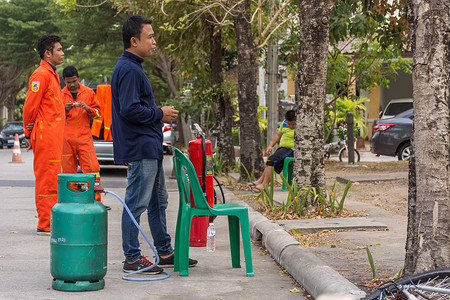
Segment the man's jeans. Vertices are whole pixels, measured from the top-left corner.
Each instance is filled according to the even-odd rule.
[[[126,189],[125,202],[139,225],[140,217],[143,212],[147,210],[149,226],[153,237],[154,244],[159,256],[169,254],[173,252],[171,245],[171,236],[167,233],[166,222],[166,215],[165,211],[168,205],[168,195],[165,184],[164,173],[161,160],[153,159],[145,159],[129,163],[127,174],[128,185]],[[139,231],[124,208],[122,219],[122,244],[125,256],[128,261],[135,261],[141,257],[141,252],[138,237]]]

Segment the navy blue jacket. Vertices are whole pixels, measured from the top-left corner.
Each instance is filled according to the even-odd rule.
[[[125,50],[119,59],[114,69],[111,82],[112,102],[112,130],[114,154],[114,163],[126,163],[146,159],[163,159],[163,149],[162,144],[163,140],[162,125],[161,120],[163,116],[163,112],[155,104],[151,85],[143,70],[142,65],[143,59]]]

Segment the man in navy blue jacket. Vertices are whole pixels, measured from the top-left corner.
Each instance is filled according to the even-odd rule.
[[[173,266],[173,249],[171,245],[171,236],[167,233],[166,222],[166,212],[168,195],[165,183],[162,164],[163,154],[163,143],[162,122],[171,123],[178,115],[178,111],[171,106],[159,108],[155,104],[151,85],[143,70],[142,64],[145,57],[152,55],[156,48],[156,43],[150,19],[140,16],[132,16],[124,22],[122,30],[123,41],[125,50],[115,66],[112,77],[112,128],[114,156],[115,163],[128,163],[127,177],[128,183],[124,200],[138,223],[143,212],[148,211],[148,221],[153,238],[155,247],[160,257],[159,266]],[[133,272],[153,265],[141,253],[138,237],[139,232],[124,209],[122,216],[122,243],[124,254],[126,259],[123,267],[124,272]],[[158,274],[164,270],[158,266],[154,266],[143,273]],[[190,266],[196,265],[198,261],[190,260]]]

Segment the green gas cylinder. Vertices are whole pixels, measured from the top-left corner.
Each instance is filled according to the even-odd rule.
[[[53,289],[65,291],[82,291],[103,289],[105,283],[103,278],[107,271],[107,211],[102,204],[94,200],[94,190],[95,174],[58,174],[58,200],[51,210],[51,234],[50,265],[53,278]]]

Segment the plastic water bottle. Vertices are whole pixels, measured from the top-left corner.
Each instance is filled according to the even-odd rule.
[[[211,222],[208,227],[207,230],[207,243],[206,248],[207,252],[214,252],[215,250],[215,231],[214,224]]]

